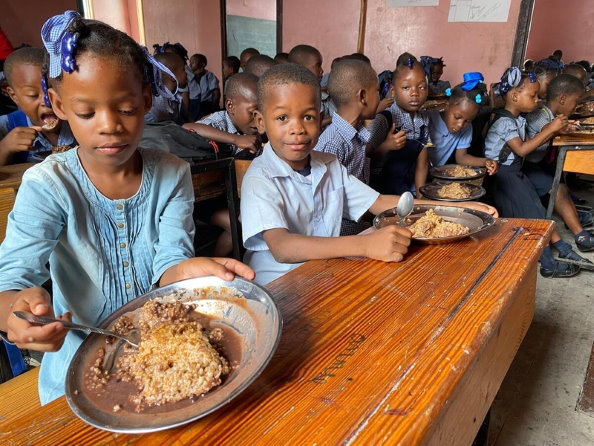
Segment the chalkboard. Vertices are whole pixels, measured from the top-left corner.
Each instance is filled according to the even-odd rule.
[[[227,54],[239,57],[241,53],[245,48],[252,47],[258,49],[260,53],[273,57],[277,54],[276,47],[276,21],[260,19],[231,15],[227,15]]]

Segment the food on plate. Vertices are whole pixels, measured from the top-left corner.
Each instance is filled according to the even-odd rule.
[[[459,183],[451,183],[446,185],[445,185],[438,189],[437,194],[440,198],[461,199],[468,199],[471,195],[471,189],[466,185]]]
[[[443,174],[456,178],[477,176],[477,170],[468,167],[457,165],[456,166],[443,170]]]
[[[444,219],[436,214],[433,209],[430,209],[425,212],[425,215],[407,228],[413,233],[413,238],[436,238],[456,236],[467,234],[470,232],[469,228],[456,223],[444,220]]]

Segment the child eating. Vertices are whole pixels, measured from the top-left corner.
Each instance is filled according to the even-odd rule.
[[[143,150],[137,146],[142,134],[145,113],[151,108],[152,90],[163,89],[153,58],[129,36],[101,22],[83,20],[74,10],[48,19],[42,29],[42,37],[49,56],[50,99],[57,116],[69,122],[80,146],[67,152],[51,156],[25,173],[9,220],[5,239],[0,248],[0,330],[7,332],[8,339],[22,348],[50,352],[44,355],[39,376],[40,403],[45,404],[63,394],[66,371],[73,356],[84,337],[78,332],[66,330],[59,322],[43,326],[33,326],[13,315],[13,311],[20,310],[94,326],[127,302],[157,286],[165,285],[181,279],[210,274],[229,280],[237,273],[251,279],[254,274],[250,268],[232,259],[193,258],[192,238],[194,231],[192,212],[194,199],[189,164],[162,150]],[[53,287],[53,298],[40,286],[51,277]]]
[[[4,70],[9,85],[7,91],[12,100],[17,104],[19,110],[0,117],[0,165],[42,161],[47,154],[66,150],[77,144],[67,123],[59,120],[44,96],[41,86],[42,82],[41,70],[44,58],[44,51],[39,48],[24,47],[15,51],[6,59]]]
[[[349,174],[335,156],[313,150],[318,140],[320,120],[320,81],[307,69],[296,64],[289,63],[275,66],[263,75],[258,84],[258,108],[256,120],[259,131],[267,133],[269,140],[261,156],[253,161],[243,180],[241,210],[244,246],[248,249],[246,260],[257,272],[256,281],[264,285],[309,260],[354,256],[361,256],[390,262],[401,261],[408,250],[412,234],[406,229],[392,225],[367,234],[339,237],[341,217],[356,221],[367,211],[376,214],[396,205],[399,197],[381,195]],[[494,208],[474,202],[471,207],[494,213]]]
[[[472,139],[472,128],[471,123],[477,115],[480,109],[480,105],[484,100],[484,96],[479,86],[484,79],[481,73],[475,72],[463,74],[464,82],[451,89],[446,90],[446,94],[449,94],[449,99],[444,111],[435,110],[428,113],[430,122],[429,129],[433,147],[428,148],[428,154],[433,166],[439,166],[452,163],[474,166],[485,166],[489,174],[495,173],[498,166],[497,162],[486,158],[472,156],[468,152]]]
[[[428,56],[421,56],[420,61],[427,75],[429,92],[430,95],[441,95],[445,94],[446,90],[451,88],[450,82],[440,80],[445,66],[443,58],[436,58]]]
[[[546,212],[532,183],[521,169],[523,158],[543,144],[558,132],[564,129],[568,123],[565,115],[559,115],[546,125],[532,138],[526,138],[526,121],[520,114],[532,112],[538,104],[539,85],[535,73],[522,73],[516,66],[507,70],[502,77],[499,89],[505,99],[505,108],[498,113],[487,134],[485,141],[485,156],[500,163],[499,171],[494,175],[494,188],[493,193],[496,206],[502,217],[544,219]],[[540,258],[541,265],[540,272],[543,277],[551,278],[572,277],[580,272],[578,265],[564,263],[554,259],[550,247],[546,247]],[[559,252],[560,257],[575,260],[585,260],[572,250],[570,245],[562,240],[555,230],[551,237],[552,244]]]

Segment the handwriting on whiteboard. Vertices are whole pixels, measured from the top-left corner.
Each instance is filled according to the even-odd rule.
[[[451,0],[448,21],[451,22],[507,22],[508,18],[511,0]]]

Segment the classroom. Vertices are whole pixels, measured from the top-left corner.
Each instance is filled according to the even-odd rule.
[[[511,446],[594,444],[594,318],[591,289],[594,284],[594,56],[588,32],[594,22],[594,11],[586,1],[540,0],[57,0],[4,1],[0,21],[0,429],[2,444],[355,444]]]

